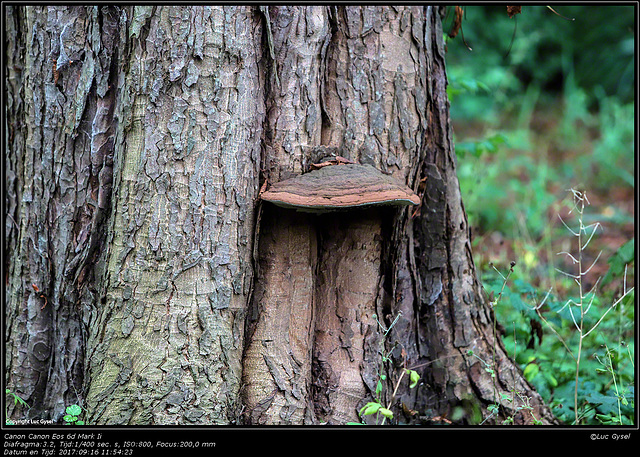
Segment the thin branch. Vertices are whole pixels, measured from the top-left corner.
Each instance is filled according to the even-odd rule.
[[[539,310],[540,309],[536,309],[537,313],[540,318],[547,326],[556,336],[561,343],[565,348],[569,354],[574,360],[575,361],[576,359],[573,353],[564,340],[560,335],[553,327],[551,323],[546,320],[546,319]]]
[[[542,303],[538,304],[531,308],[531,310],[537,311],[543,306],[550,295],[552,288],[551,286],[544,298],[541,302]]]
[[[569,311],[572,318],[573,322],[575,326],[578,331],[578,332],[582,333],[582,329],[580,327],[577,323],[574,315],[573,314],[571,306],[569,306]]]
[[[557,255],[565,254],[565,255],[569,256],[572,260],[574,264],[577,263],[578,263],[578,261],[573,255],[568,252],[564,251],[557,253]]]
[[[582,250],[584,250],[587,246],[593,237],[598,227],[601,227],[601,224],[598,222],[594,223],[596,224],[591,224],[590,226],[584,227],[586,234],[586,229],[592,226],[592,225],[596,225],[595,226],[589,238],[586,243],[582,246]]]
[[[591,298],[584,312],[584,315],[586,315],[589,311],[592,305],[596,295],[594,292],[591,296]],[[589,294],[586,294],[584,298],[587,298],[585,297]]]
[[[556,271],[574,279],[576,279],[576,280],[580,278],[580,276],[573,275],[564,271],[559,269],[560,268],[555,268]]]
[[[587,335],[597,328],[604,318],[612,309],[616,307],[619,302],[626,296],[634,290],[634,288],[632,288],[627,291],[617,300],[613,303],[594,325],[590,330],[580,337],[585,339]]]
[[[495,266],[493,263],[491,263],[491,267],[499,274],[504,281],[508,280],[507,279]]]
[[[596,290],[597,286],[602,278],[600,277],[599,277],[593,286],[587,293],[585,296],[591,294],[591,293],[595,293],[595,288]]]
[[[580,274],[582,275],[586,275],[593,267],[596,263],[600,257],[602,253],[602,251],[600,251],[600,252],[589,268],[585,271]]]
[[[567,300],[563,306],[563,307],[556,311],[558,313],[560,312],[569,305],[573,304],[577,306],[581,306],[579,304],[572,299],[567,299]]]
[[[560,215],[558,213],[558,218],[560,219],[562,223],[567,229],[568,230],[575,236],[579,236],[579,233],[574,232],[564,221]]]

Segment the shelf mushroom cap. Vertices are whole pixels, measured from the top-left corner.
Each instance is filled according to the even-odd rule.
[[[399,183],[393,178],[383,174],[371,165],[347,164],[324,167],[305,174],[273,184],[270,188],[261,195],[262,200],[270,202],[278,206],[309,212],[325,212],[366,206],[381,205],[394,205],[399,206],[416,205],[420,203],[419,197],[408,187]]]

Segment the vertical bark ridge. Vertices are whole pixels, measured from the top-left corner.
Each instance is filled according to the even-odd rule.
[[[246,384],[243,397],[246,404],[246,420],[252,423],[274,423],[297,424],[315,422],[314,414],[309,402],[309,388],[311,381],[311,367],[312,325],[314,301],[312,273],[316,270],[316,235],[309,218],[292,213],[286,216],[267,216],[260,224],[261,236],[256,284],[252,306],[256,313],[248,324],[243,378]],[[300,173],[307,168],[311,149],[321,142],[322,117],[320,99],[320,88],[322,64],[322,50],[329,33],[326,7],[282,7],[263,9],[263,21],[270,21],[264,47],[273,47],[274,62],[268,77],[269,90],[267,94],[263,165],[266,181],[276,182]],[[274,333],[281,333],[277,345],[269,341]],[[296,282],[295,275],[301,275],[304,286]],[[296,228],[287,229],[284,225],[289,224]],[[270,239],[262,242],[263,234]],[[264,292],[273,288],[279,292]],[[276,273],[283,272],[285,279]]]
[[[307,162],[314,159],[314,146],[320,145],[336,149],[341,155],[361,163],[369,163],[402,181],[413,184],[426,121],[419,108],[426,93],[426,77],[420,71],[425,60],[422,44],[423,22],[420,8],[383,8],[383,14],[373,7],[305,8],[269,8],[274,55],[281,88],[275,87],[275,75],[271,75],[271,89],[268,95],[268,125],[265,129],[265,170],[270,181],[278,181],[307,170]],[[322,228],[324,223],[319,220],[314,222],[323,239],[318,248],[318,286],[316,290],[316,334],[313,342],[313,393],[318,419],[335,423],[357,420],[357,407],[372,396],[378,380],[379,336],[377,324],[370,325],[377,306],[389,307],[385,281],[381,279],[383,263],[388,265],[391,259],[382,259],[380,240],[370,241],[369,235],[381,237],[379,222],[370,221],[369,233],[354,222],[353,226]],[[358,271],[369,271],[367,282],[371,290],[355,292],[341,279]],[[261,398],[249,400],[250,405],[267,405],[273,401],[275,389],[264,389]],[[374,260],[358,256],[358,243],[377,253]],[[257,326],[271,314],[263,308],[273,306],[262,300]],[[278,256],[288,257],[287,247],[284,243]],[[253,359],[260,360],[254,353],[258,345],[250,345]],[[268,373],[267,362],[263,362],[262,373]],[[274,230],[262,224],[260,232]],[[305,123],[294,123],[292,119],[302,119]],[[386,311],[380,315],[393,319]],[[355,294],[362,299],[353,303]],[[269,350],[260,348],[264,356]],[[266,385],[278,384],[271,380]]]
[[[378,290],[378,280],[381,270],[382,238],[382,212],[379,208],[323,215],[319,221],[321,245],[319,250],[318,275],[315,324],[313,397],[318,420],[332,424],[341,424],[360,421],[357,412],[368,393],[361,371],[377,362],[367,358],[368,354],[364,338],[376,332],[377,324],[373,317]]]
[[[244,354],[243,393],[246,420],[253,424],[298,424],[314,422],[313,410],[310,406],[311,354],[313,343],[314,298],[317,255],[316,232],[312,216],[298,214],[293,211],[279,211],[267,206],[262,220],[258,264],[258,270],[251,313],[248,318],[247,347]]]
[[[425,95],[425,78],[422,72],[425,57],[421,42],[415,37],[421,37],[422,23],[421,8],[368,7],[341,7],[337,9],[335,32],[326,55],[329,65],[326,84],[325,105],[332,122],[323,132],[324,144],[340,147],[344,156],[364,164],[370,164],[383,171],[411,184],[411,171],[415,166],[422,139],[422,133],[426,120],[420,112]]]
[[[464,412],[464,420],[473,422],[475,412],[494,402],[501,403],[508,415],[514,406],[503,401],[501,395],[516,389],[531,397],[536,417],[552,418],[551,414],[508,357],[500,340],[495,340],[492,331],[492,318],[482,295],[473,262],[467,223],[456,173],[456,162],[449,119],[449,103],[446,97],[446,76],[441,24],[441,9],[427,6],[425,13],[426,20],[424,38],[429,84],[425,105],[425,112],[429,122],[422,151],[418,177],[424,181],[424,195],[418,217],[412,223],[413,235],[401,242],[400,253],[409,252],[406,260],[399,260],[395,283],[398,291],[410,291],[405,278],[411,273],[417,286],[415,299],[408,294],[394,306],[399,310],[410,310],[413,306],[413,321],[421,324],[410,339],[401,334],[401,325],[392,332],[391,338],[402,341],[414,366],[418,367],[423,381],[413,393],[405,387],[399,390],[398,399],[409,411],[437,411],[446,416],[457,410]],[[497,374],[495,382],[488,376],[479,358],[490,364],[495,347]],[[519,414],[515,421],[532,420]],[[415,249],[414,261],[411,260],[411,249]]]
[[[269,181],[276,182],[306,171],[309,152],[310,148],[320,144],[322,124],[321,90],[322,68],[322,50],[330,34],[326,7],[307,7],[283,6],[268,8],[274,50],[275,64],[278,77],[277,82],[273,69],[269,77],[269,88],[267,107],[268,116],[265,131],[265,151],[263,168]]]
[[[111,61],[114,50],[111,39],[117,26],[114,20],[115,8],[22,7],[14,9],[14,19],[20,19],[21,34],[26,37],[16,58],[21,58],[23,89],[14,92],[15,96],[22,94],[30,103],[9,113],[16,126],[24,130],[23,145],[14,150],[9,163],[10,175],[26,185],[16,196],[11,216],[18,231],[11,235],[16,242],[10,256],[16,273],[11,280],[8,308],[14,310],[9,316],[7,329],[10,343],[8,361],[9,385],[32,406],[29,415],[58,420],[69,404],[81,402],[86,336],[86,323],[82,315],[95,303],[95,278],[92,266],[97,251],[103,240],[102,223],[106,214],[111,191],[113,91],[108,86],[114,82]]]
[[[121,126],[117,133],[116,160],[119,172],[114,181],[118,193],[113,205],[111,249],[104,254],[104,304],[93,313],[87,406],[92,423],[133,424],[231,423],[237,419],[243,342],[244,315],[252,277],[251,252],[254,201],[257,193],[260,142],[264,109],[260,81],[260,24],[251,7],[166,7],[140,6],[123,9],[124,40],[128,43],[118,97]]]
[[[417,190],[417,170],[422,157],[428,120],[425,108],[429,77],[425,70],[428,59],[423,39],[426,27],[422,7],[338,7],[335,16],[334,36],[327,52],[328,67],[325,102],[332,123],[325,128],[322,139],[329,144],[340,147],[343,156],[364,164],[370,164]],[[408,218],[412,211],[402,209],[392,216],[394,230],[385,233],[386,240],[379,273],[371,281],[377,285],[377,296],[367,315],[375,312],[387,326],[397,317],[395,333],[403,336],[387,343],[385,351],[416,333],[420,324],[414,318],[413,303],[416,288],[410,262],[414,262],[408,234],[412,226]],[[391,372],[379,372],[381,356],[379,343],[381,335],[376,323],[363,338],[366,361],[362,369],[363,384],[368,388],[363,400],[374,398],[379,375],[387,374],[380,398],[384,401],[390,400],[397,369],[405,363],[415,361],[419,355],[408,350],[404,362],[400,356],[403,346],[398,344],[396,366],[382,368]]]

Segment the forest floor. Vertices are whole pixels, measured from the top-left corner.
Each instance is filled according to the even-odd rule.
[[[484,145],[496,132],[481,122],[453,122],[456,141],[466,141],[467,154],[458,154],[458,175],[471,232],[474,261],[486,292],[495,298],[504,286],[501,302],[494,302],[497,320],[504,329],[503,344],[561,421],[573,424],[576,371],[580,374],[578,408],[582,424],[601,425],[629,424],[633,422],[633,388],[635,383],[633,363],[635,310],[633,293],[619,301],[624,292],[634,287],[635,187],[633,181],[635,152],[627,149],[628,127],[620,135],[618,152],[609,154],[609,149],[603,148],[604,136],[613,133],[578,125],[572,141],[567,141],[561,130],[562,119],[548,109],[534,112],[528,124],[529,130],[502,130],[505,141],[478,154],[472,143]],[[580,219],[572,190],[584,192],[588,200]],[[591,333],[582,346],[582,359],[576,364],[576,346],[586,332]],[[585,308],[589,314],[583,325],[579,319],[581,295],[589,306]],[[574,259],[582,259],[582,287],[569,275],[580,272]],[[579,256],[577,232],[581,223],[583,228],[582,245],[586,245]],[[550,297],[540,310],[549,322],[542,323],[534,308]],[[512,272],[508,274],[511,262],[516,262]]]

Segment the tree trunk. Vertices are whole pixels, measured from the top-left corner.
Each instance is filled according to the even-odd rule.
[[[340,424],[360,420],[358,409],[376,397],[394,411],[393,423],[428,423],[438,416],[465,422],[477,421],[474,410],[491,423],[513,415],[515,406],[501,399],[515,389],[531,400],[536,418],[552,423],[552,415],[507,356],[493,332],[493,316],[480,291],[470,249],[468,227],[460,195],[449,122],[440,7],[240,7],[101,7],[8,7],[7,12],[7,254],[7,386],[31,405],[30,410],[9,409],[10,417],[59,418],[68,404],[80,403],[90,424]],[[326,155],[339,155],[351,161],[372,166],[421,194],[420,208],[374,207],[323,214],[302,213],[260,201],[259,188],[306,172]],[[422,383],[410,390],[404,367],[418,371]],[[515,420],[530,423],[532,414],[519,412]],[[492,378],[481,360],[492,364],[498,376]],[[487,407],[500,403],[500,414],[492,416]]]
[[[113,112],[117,62],[116,45],[118,15],[115,9],[50,7],[46,8],[8,7],[6,16],[7,66],[7,162],[6,231],[7,237],[6,360],[7,386],[31,405],[26,415],[33,417],[60,417],[66,406],[81,401],[88,332],[88,310],[99,304],[100,298],[93,264],[104,241],[103,225],[108,218],[110,206],[114,127]]]

